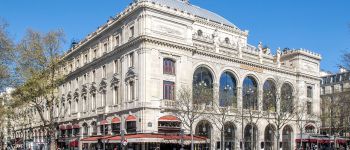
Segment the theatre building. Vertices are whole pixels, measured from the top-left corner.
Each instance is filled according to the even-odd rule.
[[[194,5],[187,0],[134,0],[124,11],[113,17],[66,52],[63,57],[66,64],[61,70],[67,75],[66,82],[59,87],[60,100],[56,105],[55,114],[58,121],[56,142],[60,148],[83,149],[95,149],[103,147],[107,149],[119,149],[123,143],[130,149],[140,150],[167,149],[180,149],[182,144],[188,149],[191,143],[190,130],[175,112],[178,98],[178,91],[185,87],[194,91],[203,84],[212,96],[209,102],[196,101],[202,105],[210,105],[228,103],[230,108],[225,125],[226,149],[240,149],[243,145],[247,150],[253,146],[257,149],[271,149],[276,143],[272,134],[277,128],[263,117],[257,122],[239,121],[232,119],[242,110],[252,109],[256,111],[265,111],[268,107],[263,104],[265,91],[269,91],[272,95],[283,94],[287,95],[286,101],[291,104],[307,106],[307,111],[311,114],[319,114],[320,102],[319,94],[320,82],[319,72],[321,56],[308,50],[300,49],[278,49],[272,52],[260,42],[256,47],[247,43],[248,37],[248,31],[242,30],[226,19],[212,12]],[[193,125],[195,149],[220,149],[220,131],[209,113],[205,114],[195,120]],[[296,145],[295,139],[299,132],[293,119],[280,130],[280,141],[283,149],[290,150],[295,149]],[[45,131],[39,131],[34,124],[30,131],[26,129],[14,131],[15,138],[22,137],[26,134],[30,138],[44,143]],[[308,122],[308,127],[312,127],[314,132],[318,131],[317,120],[316,116]],[[251,96],[246,96],[246,89],[250,90]],[[123,142],[121,134],[125,134]]]

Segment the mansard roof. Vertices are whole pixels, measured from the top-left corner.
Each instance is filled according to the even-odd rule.
[[[158,4],[167,6],[172,8],[187,12],[198,17],[208,19],[212,21],[220,23],[237,28],[234,24],[229,21],[221,16],[208,10],[201,8],[197,6],[193,5],[188,2],[188,0],[138,0],[139,2],[142,1],[146,1]]]

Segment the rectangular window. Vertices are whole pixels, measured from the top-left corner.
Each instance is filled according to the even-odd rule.
[[[134,53],[133,52],[129,54],[129,67],[134,67]]]
[[[331,89],[331,94],[335,93],[334,86],[332,84]]]
[[[113,135],[117,135],[120,134],[120,123],[112,123],[111,126]]]
[[[308,98],[312,98],[313,96],[313,90],[312,86],[307,86],[307,96]]]
[[[131,27],[130,28],[130,39],[134,37],[134,26],[133,26]]]
[[[108,125],[101,125],[100,127],[100,131],[101,135],[108,135]]]
[[[85,65],[88,61],[88,55],[86,53],[84,56],[84,63]]]
[[[83,96],[83,112],[86,112],[87,111],[86,107],[87,109],[87,100],[86,96]]]
[[[77,76],[76,81],[76,88],[80,87],[79,86],[79,78]]]
[[[175,62],[173,60],[169,59],[164,59],[163,62],[163,73],[166,74],[175,75]]]
[[[74,71],[73,70],[73,64],[71,62],[70,67],[70,72]]]
[[[312,103],[311,102],[307,102],[307,114],[312,114]]]
[[[119,70],[119,68],[118,64],[119,66],[118,60],[114,60],[114,73],[119,73],[118,68]]]
[[[79,102],[77,98],[75,101],[75,113],[78,113],[79,109],[78,111],[79,107]]]
[[[84,74],[83,79],[83,84],[86,84],[87,82],[87,74]]]
[[[93,58],[94,60],[97,56],[97,49],[94,49],[93,52]]]
[[[76,61],[76,68],[79,68],[80,66],[80,62],[79,57]]]
[[[107,93],[103,92],[101,94],[101,105],[102,107],[106,106],[106,94]]]
[[[96,93],[92,94],[92,102],[90,103],[92,103],[91,107],[93,111],[96,107],[96,94],[94,94]]]
[[[136,121],[127,121],[127,133],[135,133],[136,131]]]
[[[173,82],[168,81],[164,81],[163,86],[163,99],[170,100],[175,100],[175,83]]]
[[[71,81],[69,81],[69,91],[71,91]]]
[[[115,39],[115,46],[119,46],[120,44],[120,40],[119,36],[116,36]]]
[[[95,79],[96,75],[95,70],[93,70],[92,75],[92,82],[95,82]]]
[[[103,51],[105,54],[108,50],[108,43],[104,43],[103,47]]]
[[[135,87],[134,82],[129,82],[129,88],[130,94],[129,92],[130,98],[130,100],[134,100],[135,98]]]
[[[104,66],[106,65],[102,66],[102,78],[106,78],[106,66]]]
[[[113,104],[116,105],[120,102],[117,101],[119,101],[118,94],[118,86],[114,86],[113,92],[114,94],[113,93],[114,97],[113,96],[114,99]]]

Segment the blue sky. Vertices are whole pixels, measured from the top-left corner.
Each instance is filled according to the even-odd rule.
[[[274,52],[277,47],[302,48],[308,49],[316,52],[322,54],[323,58],[321,68],[325,70],[335,72],[338,70],[337,65],[341,63],[341,54],[350,50],[350,0],[241,0],[190,0],[192,4],[202,7],[217,13],[229,20],[241,29],[250,31],[249,40],[249,44],[256,45],[260,41],[269,46]],[[82,39],[88,34],[96,30],[98,26],[106,22],[109,16],[113,16],[124,9],[132,0],[24,0],[1,0],[0,9],[0,17],[4,18],[10,25],[9,30],[12,37],[16,40],[20,39],[28,28],[30,28],[44,32],[58,28],[65,30],[67,42],[63,48],[68,49],[71,39]]]

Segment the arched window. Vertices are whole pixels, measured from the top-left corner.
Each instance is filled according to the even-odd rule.
[[[196,129],[195,131],[196,135],[206,137],[210,139],[211,135],[211,125],[208,121],[204,120],[201,121],[197,124]]]
[[[165,58],[163,61],[163,72],[164,74],[175,75],[175,61],[171,60],[173,59]]]
[[[228,44],[230,44],[230,40],[227,36],[225,39],[225,43]]]
[[[193,79],[193,100],[195,104],[203,104],[203,103],[207,104],[211,104],[213,97],[213,77],[211,73],[208,69],[204,67],[200,67],[194,72]]]
[[[312,125],[307,125],[305,128],[305,132],[308,133],[315,133],[315,127]]]
[[[282,112],[291,112],[289,113],[293,112],[293,107],[294,109],[293,102],[293,89],[290,84],[286,83],[284,83],[281,88],[281,98],[280,107],[282,108],[280,108]]]
[[[236,130],[235,125],[231,122],[226,122],[225,125],[225,149],[232,150],[236,149],[235,148],[235,134]]]
[[[125,119],[126,123],[126,127],[127,133],[136,133],[137,129],[136,122],[136,117],[132,115],[130,115]]]
[[[113,135],[117,135],[120,134],[120,119],[117,117],[116,117],[112,119],[111,123],[111,127],[112,133]]]
[[[243,82],[243,108],[246,109],[250,109],[257,110],[258,108],[257,100],[259,99],[257,97],[258,93],[257,88],[258,86],[256,81],[253,77],[249,76],[245,78]]]
[[[288,125],[284,127],[282,133],[282,146],[283,150],[291,150],[292,148],[292,138],[293,132],[292,128]]]
[[[219,97],[220,101],[219,105],[222,107],[230,106],[237,107],[237,83],[235,77],[229,72],[225,72],[221,75],[220,80],[220,84]]]
[[[197,33],[198,36],[203,36],[203,31],[202,30],[198,30]]]
[[[244,139],[245,143],[244,145],[244,149],[249,150],[251,150],[256,149],[257,137],[257,132],[258,134],[257,128],[256,126],[252,124],[249,124],[245,127],[244,132]]]
[[[82,125],[83,129],[83,135],[84,137],[88,136],[88,129],[89,129],[87,124],[85,123]]]
[[[265,129],[264,137],[264,141],[265,143],[264,148],[265,150],[269,150],[274,149],[274,141],[275,129],[270,123]]]
[[[275,83],[271,80],[266,80],[263,86],[263,110],[265,111],[269,111],[276,112],[277,105],[276,96],[276,88]]]
[[[91,123],[92,133],[92,135],[97,135],[97,123],[95,121]]]

